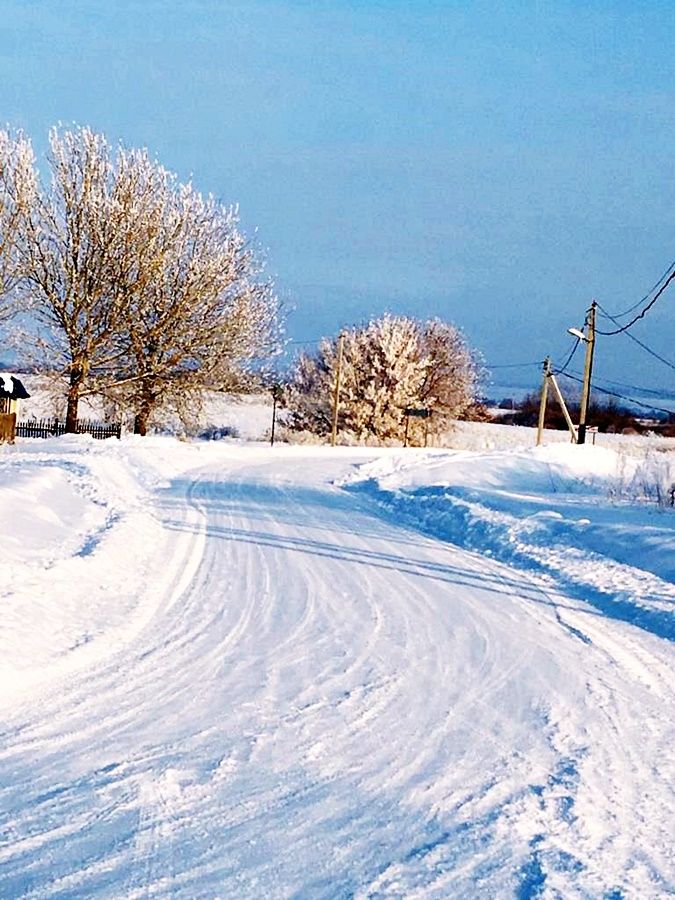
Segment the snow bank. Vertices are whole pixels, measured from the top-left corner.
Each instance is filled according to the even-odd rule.
[[[385,510],[414,527],[469,549],[521,568],[545,584],[561,587],[601,609],[604,613],[634,623],[664,637],[675,638],[675,509],[637,501],[639,497],[666,496],[666,487],[675,482],[675,454],[660,454],[658,458],[638,459],[609,449],[589,446],[555,445],[527,450],[477,453],[437,451],[408,453],[375,460],[342,481],[343,486],[369,496]]]
[[[517,449],[528,449],[534,447],[536,439],[536,429],[530,427],[478,422],[456,422],[451,432],[443,437],[441,444],[452,449],[475,451]],[[655,450],[675,450],[675,439],[649,435],[630,435],[597,433],[595,437],[595,446],[608,448],[629,453],[633,455],[644,455]],[[570,446],[570,437],[568,431],[545,429],[543,436],[543,446],[562,445]],[[589,445],[593,446],[593,435],[588,435]]]
[[[0,574],[3,611],[0,620],[0,702],[18,698],[40,683],[62,676],[119,648],[151,617],[160,589],[151,565],[167,538],[148,501],[149,492],[182,470],[200,463],[200,450],[170,439],[137,439],[98,441],[84,435],[44,440],[24,440],[0,452],[0,519],[3,523]]]

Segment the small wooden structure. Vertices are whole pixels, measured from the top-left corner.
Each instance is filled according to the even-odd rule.
[[[20,400],[26,399],[30,396],[22,383],[16,376],[4,373],[0,375],[0,442],[13,443],[16,435],[16,423]]]

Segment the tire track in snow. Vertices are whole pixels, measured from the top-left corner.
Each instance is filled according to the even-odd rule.
[[[375,518],[359,500],[320,486],[325,461],[319,456],[321,476],[306,463],[249,466],[229,473],[202,472],[176,491],[165,511],[166,526],[185,555],[172,560],[179,576],[152,624],[128,649],[28,718],[24,731],[8,732],[0,760],[13,789],[0,795],[15,838],[39,837],[44,860],[33,858],[35,896],[46,896],[50,884],[65,892],[108,893],[123,884],[127,896],[237,896],[340,895],[497,896],[559,888],[565,895],[646,884],[645,872],[668,873],[662,836],[631,808],[646,768],[635,751],[620,752],[637,695],[652,715],[667,701],[666,684],[635,694],[630,663],[618,666],[615,659],[633,652],[648,674],[667,670],[649,662],[644,644],[631,647],[617,623],[602,623],[615,645],[602,648],[577,611],[563,613],[593,641],[585,645],[555,617],[560,604],[543,602],[518,573]],[[56,781],[79,802],[52,812],[54,828],[45,828],[43,790]],[[0,887],[20,884],[20,859],[8,845],[0,869]],[[624,817],[612,826],[598,800],[607,790]],[[643,862],[620,838],[637,823]],[[94,773],[109,759],[111,786],[102,791]],[[57,831],[68,809],[74,830]],[[58,872],[48,876],[49,857],[60,857]],[[563,865],[569,847],[580,867]],[[111,814],[107,791],[120,792]],[[653,797],[649,809],[657,813],[663,798]],[[654,736],[666,734],[655,716]],[[628,781],[622,797],[613,789]],[[607,775],[591,772],[601,762]],[[592,830],[604,828],[600,843]]]
[[[204,532],[198,518],[192,517],[192,529],[174,544],[175,554],[151,588],[156,600],[153,605],[154,617],[122,653],[117,652],[103,662],[83,672],[42,697],[30,715],[27,707],[6,724],[0,755],[0,767],[13,766],[12,760],[22,761],[10,780],[11,792],[0,793],[0,808],[13,803],[19,810],[12,829],[19,834],[24,829],[33,835],[34,853],[40,844],[47,857],[47,865],[37,857],[31,867],[43,871],[43,884],[78,884],[78,872],[60,876],[49,867],[49,846],[68,847],[75,856],[78,844],[88,840],[87,835],[109,819],[119,819],[120,808],[125,817],[130,805],[133,818],[135,789],[125,798],[117,796],[113,806],[108,805],[97,784],[97,777],[86,773],[74,782],[70,779],[69,760],[88,759],[92,746],[108,756],[107,737],[130,730],[138,720],[138,709],[133,701],[135,684],[125,680],[138,669],[148,673],[156,663],[150,661],[158,648],[156,627],[184,594],[200,562],[204,543]],[[90,804],[80,813],[78,805],[70,808],[60,800],[57,807],[52,804],[52,795],[67,797],[78,792],[89,799]],[[32,875],[23,863],[16,884],[30,884]],[[68,824],[50,829],[48,825],[53,816],[68,815]],[[21,852],[21,843],[15,841],[6,847],[0,841],[0,852]],[[96,857],[83,853],[90,871],[96,869]],[[118,769],[118,764],[113,762],[101,767],[104,773]],[[5,878],[0,864],[0,893]]]
[[[376,716],[393,703],[393,697],[386,701],[379,707],[373,707],[372,703],[368,706],[362,706],[359,712],[360,720],[369,720]],[[499,678],[495,678],[495,683],[503,684],[508,676],[508,671],[500,674]],[[489,696],[490,690],[489,685],[484,684],[480,690],[481,694]],[[411,769],[415,769],[418,762],[416,758],[410,764]],[[378,777],[385,777],[388,773],[380,771]],[[334,747],[334,735],[332,745]],[[346,702],[342,699],[341,703]],[[481,674],[484,675],[483,671]]]

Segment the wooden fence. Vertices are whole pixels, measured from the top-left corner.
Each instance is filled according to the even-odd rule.
[[[0,416],[0,443],[13,443],[16,430],[16,413],[2,413]]]
[[[38,419],[19,422],[16,426],[16,436],[23,437],[48,438],[65,434],[65,423],[56,419]],[[113,437],[120,439],[122,423],[103,423],[86,420],[78,420],[77,427],[77,434],[89,434],[98,440]]]

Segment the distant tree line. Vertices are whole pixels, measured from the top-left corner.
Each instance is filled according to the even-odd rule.
[[[644,417],[637,415],[634,410],[611,397],[604,399],[595,397],[590,402],[587,422],[601,432],[620,433],[626,431],[641,433],[647,431],[657,431],[667,436],[675,432],[675,414],[645,423]],[[538,420],[540,405],[540,395],[536,393],[528,393],[520,401],[506,398],[499,403],[499,408],[505,411],[503,416],[496,416],[495,421],[505,421],[517,425],[536,427]],[[567,430],[567,425],[563,414],[557,401],[549,393],[545,416],[545,427],[560,430]],[[572,399],[566,404],[574,422],[578,421],[579,413],[579,403]]]
[[[75,431],[80,397],[95,392],[133,409],[135,432],[144,435],[153,416],[167,407],[181,408],[206,387],[228,388],[238,381],[252,362],[272,355],[280,345],[279,303],[271,280],[265,276],[259,253],[240,231],[237,211],[183,183],[144,151],[111,146],[105,137],[88,128],[54,129],[49,133],[48,179],[39,177],[30,140],[23,134],[0,130],[0,321],[22,312],[39,328],[21,346],[25,358],[31,346],[34,366],[67,378],[66,430]]]

